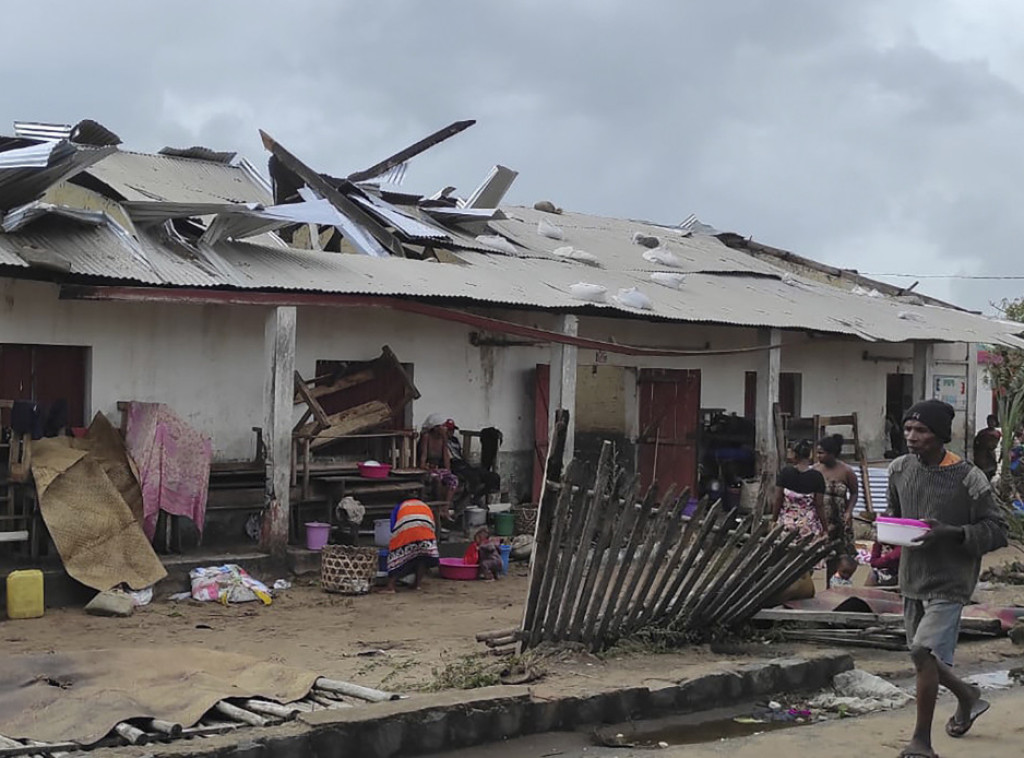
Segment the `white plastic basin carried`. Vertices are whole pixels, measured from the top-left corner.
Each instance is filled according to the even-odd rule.
[[[927,533],[930,529],[928,524],[920,520],[886,517],[879,516],[876,520],[877,538],[880,543],[910,547],[915,547],[920,544],[913,540]]]

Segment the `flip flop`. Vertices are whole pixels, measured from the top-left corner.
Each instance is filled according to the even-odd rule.
[[[972,708],[969,719],[965,722],[958,721],[955,713],[947,722],[945,728],[947,735],[953,738],[959,738],[967,734],[976,720],[990,708],[990,703],[984,700],[979,699]]]

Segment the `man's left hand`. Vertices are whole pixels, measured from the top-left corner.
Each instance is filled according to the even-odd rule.
[[[963,528],[942,523],[932,519],[924,519],[924,522],[928,524],[930,528],[929,531],[922,535],[913,539],[913,542],[926,547],[940,542],[947,541],[962,542],[964,535]]]

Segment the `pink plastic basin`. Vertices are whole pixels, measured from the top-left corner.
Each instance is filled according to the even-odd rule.
[[[931,529],[926,522],[914,519],[883,517],[876,518],[877,537],[879,542],[892,545],[898,545],[906,547],[916,547],[919,543],[913,541]]]
[[[441,578],[456,580],[476,580],[478,571],[478,564],[467,564],[460,558],[441,558],[439,570]]]
[[[374,479],[382,479],[387,478],[391,469],[391,465],[387,464],[369,465],[360,462],[357,465],[360,475],[365,478]]]

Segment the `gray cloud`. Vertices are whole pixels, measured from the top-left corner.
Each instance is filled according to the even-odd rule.
[[[1020,126],[1024,112],[1024,81],[1013,78],[1023,52],[995,11],[1018,17],[1011,0],[988,5],[990,16],[962,0],[832,3],[815,0],[756,0],[618,3],[607,0],[472,2],[264,2],[92,3],[87,11],[67,0],[7,12],[17,29],[0,52],[7,117],[71,122],[92,116],[119,132],[131,149],[200,143],[265,160],[255,129],[264,128],[321,170],[342,173],[362,168],[452,120],[477,117],[479,125],[413,162],[405,183],[426,193],[451,182],[467,193],[497,161],[522,172],[509,200],[526,204],[545,197],[580,211],[675,222],[696,211],[704,220],[831,263],[871,271],[958,273],[1024,273],[1015,249],[1022,236]],[[1022,290],[1018,283],[925,281],[919,288],[977,308]]]

